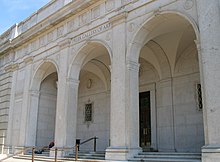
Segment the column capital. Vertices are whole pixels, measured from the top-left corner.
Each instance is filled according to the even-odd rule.
[[[134,61],[129,61],[128,60],[127,65],[128,70],[130,70],[134,71],[139,72],[139,70],[140,64]]]
[[[29,92],[31,96],[38,97],[40,95],[40,91],[36,90],[30,90]]]
[[[60,49],[61,50],[65,48],[70,46],[71,42],[71,39],[67,38],[69,39],[66,39],[58,43],[58,45]]]
[[[14,64],[7,65],[4,69],[6,72],[11,72],[15,71],[19,68],[19,64],[18,63],[14,63]]]
[[[34,57],[32,56],[24,58],[24,60],[23,60],[25,63],[27,65],[33,62]]]
[[[81,82],[77,79],[71,78],[67,78],[67,84],[76,85],[74,86],[79,86],[79,82]]]
[[[110,18],[109,17],[109,22],[113,24],[113,26],[123,22],[125,22],[126,19],[128,14],[126,11],[124,11],[120,13]]]

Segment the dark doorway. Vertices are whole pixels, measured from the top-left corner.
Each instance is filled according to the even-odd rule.
[[[145,148],[147,148],[151,146],[151,116],[150,99],[150,91],[146,91],[148,92],[143,92],[139,94],[139,111],[140,129],[140,147]]]

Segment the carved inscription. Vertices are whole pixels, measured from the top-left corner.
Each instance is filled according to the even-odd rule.
[[[109,30],[107,29],[111,28],[111,23],[106,23],[108,24],[104,24],[87,32],[73,38],[72,41],[73,42],[79,42],[86,39],[87,38],[88,38],[97,34],[104,31]]]

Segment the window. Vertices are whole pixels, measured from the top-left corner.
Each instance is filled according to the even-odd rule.
[[[196,90],[197,94],[196,92],[197,96],[197,107],[198,111],[202,111],[203,107],[202,98],[202,93],[201,84],[196,84]]]
[[[85,104],[85,122],[92,122],[92,114],[93,104],[91,103],[87,104]]]

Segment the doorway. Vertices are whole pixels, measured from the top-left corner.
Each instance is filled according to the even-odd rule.
[[[150,99],[150,91],[146,91],[148,92],[143,92],[139,94],[139,110],[140,134],[140,147],[144,148],[148,148],[151,147],[151,109],[150,104],[151,106]]]

